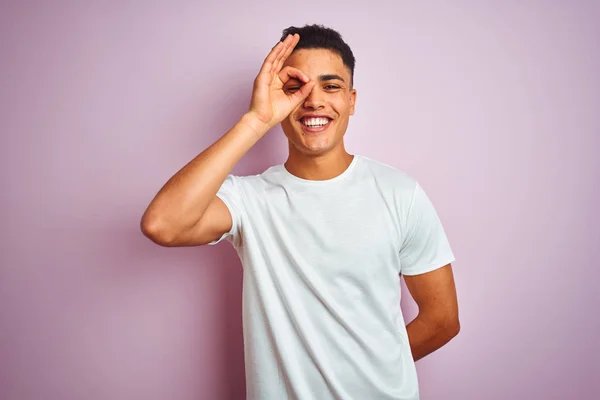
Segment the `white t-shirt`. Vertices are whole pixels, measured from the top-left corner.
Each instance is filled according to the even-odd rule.
[[[274,166],[255,176],[228,176],[217,194],[229,208],[233,222],[232,229],[211,245],[226,239],[234,245],[244,267],[243,286],[243,318],[247,398],[273,400],[296,399],[365,399],[414,400],[419,398],[418,381],[400,305],[400,274],[413,275],[428,272],[452,262],[454,257],[437,214],[430,200],[415,179],[384,164],[356,155],[350,165],[341,175],[327,181],[308,181],[290,174],[283,165]]]

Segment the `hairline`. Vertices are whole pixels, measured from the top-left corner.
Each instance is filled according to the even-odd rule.
[[[314,47],[310,46],[310,47],[295,48],[290,55],[290,56],[294,53],[298,51],[305,50],[326,50],[334,54],[342,60],[342,64],[346,70],[349,74],[350,80],[349,84],[351,89],[353,89],[353,85],[354,81],[353,72],[350,66],[346,65],[342,56],[339,52],[333,49],[324,46]],[[326,75],[332,76],[338,74],[327,73],[320,76],[328,76]],[[343,83],[346,81],[342,79]]]

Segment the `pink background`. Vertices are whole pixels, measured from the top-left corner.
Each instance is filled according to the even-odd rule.
[[[320,22],[340,30],[357,56],[356,82],[359,101],[347,135],[348,149],[400,168],[419,179],[437,206],[456,254],[455,270],[461,309],[462,332],[450,344],[418,363],[423,399],[590,399],[600,390],[599,295],[600,195],[600,56],[598,50],[600,7],[598,2],[527,1],[381,2],[316,1],[192,2],[128,1],[106,2],[3,2],[0,11],[1,240],[0,245],[0,398],[4,400],[241,399],[245,390],[241,327],[241,266],[229,243],[210,248],[164,249],[141,236],[138,222],[151,197],[172,174],[221,135],[246,109],[253,79],[266,53],[288,25]],[[234,172],[251,175],[285,159],[287,151],[281,130],[275,129],[246,156]],[[416,310],[407,295],[403,303],[409,319]]]

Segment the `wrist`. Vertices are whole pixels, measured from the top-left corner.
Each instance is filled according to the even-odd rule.
[[[259,140],[261,138],[272,128],[268,124],[262,121],[251,112],[248,112],[242,116],[242,117],[239,121],[239,123],[247,127],[252,130]]]

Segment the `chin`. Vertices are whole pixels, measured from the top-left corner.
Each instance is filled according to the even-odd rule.
[[[331,149],[332,148],[327,147],[323,148],[305,147],[295,146],[298,151],[302,154],[307,156],[311,156],[311,157],[323,155],[328,153]]]
[[[336,148],[339,143],[334,142],[332,137],[328,136],[325,136],[321,138],[307,138],[301,135],[295,137],[296,140],[290,141],[292,146],[299,152],[305,155],[310,156],[317,156],[325,154],[330,152]]]
[[[294,149],[301,154],[309,156],[316,156],[328,153],[333,150],[338,146],[340,141],[336,140],[337,132],[337,124],[332,123],[323,131],[312,132],[308,129],[304,128],[299,122],[295,121],[292,122],[288,121],[285,125],[281,124],[285,135],[290,143],[290,149]]]

